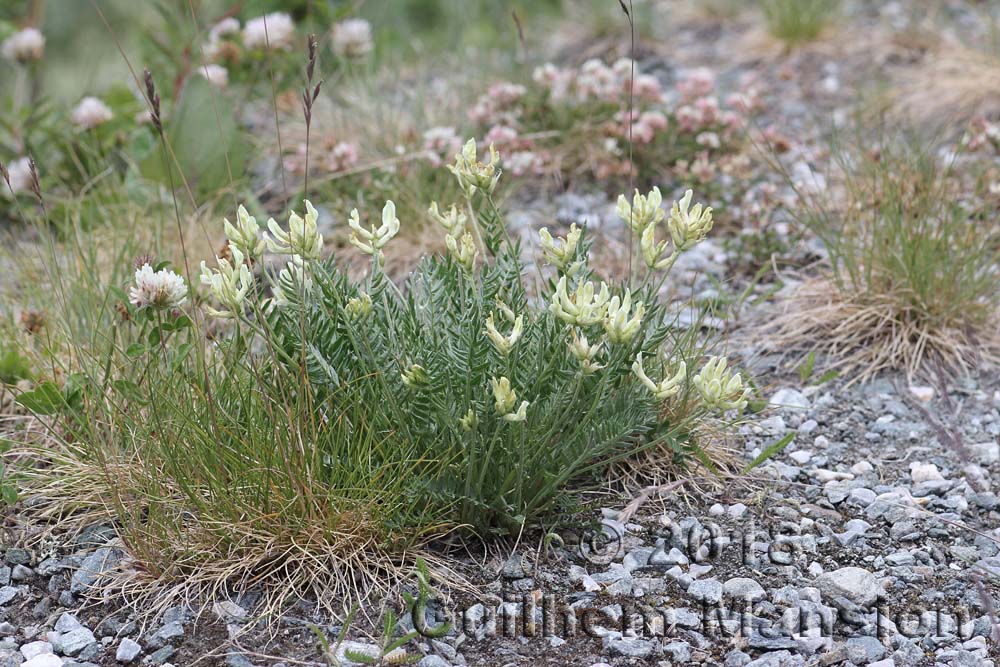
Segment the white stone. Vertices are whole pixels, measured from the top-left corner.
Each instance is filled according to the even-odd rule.
[[[938,469],[936,465],[929,463],[914,462],[910,464],[910,472],[913,483],[917,484],[929,481],[942,481],[945,479]]]
[[[813,454],[810,450],[797,450],[789,455],[791,459],[800,465],[804,465],[812,458]]]
[[[910,386],[909,390],[912,395],[920,401],[926,403],[932,399],[935,393],[933,388],[929,386]]]
[[[37,656],[53,652],[52,645],[46,641],[35,641],[22,645],[20,648],[20,652],[27,661]]]
[[[809,401],[800,391],[790,388],[780,388],[769,400],[768,407],[777,408],[808,409],[811,405]]]
[[[830,597],[841,595],[859,605],[866,607],[875,602],[881,590],[876,577],[870,572],[862,568],[852,567],[845,567],[831,572],[825,573],[816,578],[815,584],[825,596]]]
[[[116,661],[124,663],[130,663],[137,657],[142,650],[142,646],[133,640],[128,638],[123,638],[120,643],[116,652]]]
[[[1000,461],[1000,445],[996,442],[986,442],[982,443],[977,443],[969,445],[969,450],[972,455],[980,464],[987,465]]]
[[[863,475],[873,470],[873,467],[871,463],[865,460],[862,460],[852,466],[851,469],[852,472],[857,475]]]
[[[52,653],[42,653],[22,663],[20,667],[61,667],[64,663],[63,659]]]

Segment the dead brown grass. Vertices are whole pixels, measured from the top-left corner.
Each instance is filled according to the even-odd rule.
[[[433,579],[457,590],[471,589],[467,579],[441,551],[426,548],[430,540],[448,534],[448,527],[430,531],[411,548],[386,544],[380,538],[380,519],[364,509],[345,510],[338,518],[338,530],[332,534],[327,525],[291,524],[279,508],[269,516],[247,516],[242,523],[213,521],[190,510],[190,502],[179,489],[161,495],[165,474],[153,482],[143,479],[158,472],[136,460],[95,461],[83,450],[58,445],[43,436],[12,453],[18,459],[39,461],[38,465],[21,468],[22,491],[27,500],[19,515],[27,542],[40,543],[61,535],[60,543],[91,525],[114,524],[119,536],[117,542],[127,557],[89,592],[90,598],[121,600],[144,623],[155,620],[169,607],[183,605],[203,613],[217,600],[254,591],[260,596],[252,618],[278,618],[289,606],[305,600],[315,604],[320,613],[333,618],[344,618],[355,604],[367,621],[377,623],[386,606],[399,599],[403,587],[410,584],[418,557],[427,563]],[[158,493],[144,497],[139,490],[154,487]],[[109,488],[129,489],[129,493],[109,493]],[[129,503],[129,510],[123,513],[121,503]]]
[[[927,53],[919,65],[905,72],[900,76],[894,107],[897,116],[920,124],[941,127],[957,125],[962,128],[973,116],[981,115],[992,118],[1000,117],[1000,56],[980,51],[952,41],[942,41]]]
[[[806,280],[798,286],[756,325],[755,342],[771,350],[784,352],[799,361],[812,351],[832,359],[824,368],[837,371],[848,385],[869,380],[882,371],[900,369],[912,380],[927,368],[937,365],[967,373],[985,363],[996,364],[1000,359],[1000,321],[975,330],[954,326],[941,327],[939,322],[915,317],[900,307],[901,301],[896,294],[868,294],[853,299],[828,274]]]

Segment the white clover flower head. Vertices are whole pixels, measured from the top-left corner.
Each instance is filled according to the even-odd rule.
[[[224,219],[224,230],[231,247],[237,248],[250,259],[255,259],[260,257],[265,247],[265,240],[259,236],[259,226],[255,218],[249,214],[244,206],[240,205],[237,211],[237,224],[233,225],[228,219]]]
[[[399,232],[400,222],[396,216],[395,202],[388,200],[383,207],[381,225],[376,229],[373,223],[368,230],[361,226],[359,213],[356,208],[352,210],[348,220],[352,231],[349,242],[363,252],[373,257],[380,265],[384,263],[384,254],[381,249]]]
[[[289,215],[289,229],[286,233],[273,218],[268,221],[268,228],[273,236],[264,235],[268,249],[275,254],[297,255],[306,260],[316,260],[320,259],[323,247],[323,238],[317,228],[318,213],[309,200],[305,200],[306,214],[303,219],[293,211]]]
[[[547,230],[549,229],[543,227],[539,231],[539,236],[544,258],[551,264],[561,271],[566,272],[567,266],[571,265],[576,257],[577,249],[582,232],[576,224],[572,224],[566,238],[558,237],[558,244]]]
[[[504,376],[498,379],[494,378],[490,378],[495,402],[495,407],[498,414],[507,422],[522,422],[526,420],[526,413],[527,407],[531,404],[527,401],[522,401],[519,407],[515,411],[514,407],[517,403],[517,395],[515,391],[511,386],[509,379]]]
[[[150,307],[157,310],[167,310],[176,308],[184,304],[187,298],[187,287],[183,278],[175,272],[165,268],[155,272],[150,264],[144,263],[140,268],[136,270],[134,275],[135,285],[130,288],[129,297],[132,304],[138,308]]]
[[[212,27],[209,32],[209,39],[215,41],[222,37],[239,33],[241,28],[239,20],[233,17],[226,17],[221,20]]]
[[[466,232],[462,234],[460,241],[451,235],[446,235],[445,240],[446,248],[453,259],[467,272],[471,274],[474,270],[475,264],[479,254],[471,234]]]
[[[373,303],[371,298],[366,292],[361,291],[358,297],[351,297],[345,306],[345,310],[350,318],[355,319],[363,319],[372,313]]]
[[[519,315],[514,318],[511,332],[508,336],[504,336],[497,328],[495,324],[495,315],[492,311],[487,318],[484,333],[494,346],[497,351],[503,356],[507,356],[523,335],[523,315]]]
[[[458,238],[464,232],[468,218],[466,214],[462,212],[453,204],[447,212],[441,213],[437,202],[432,202],[428,210],[428,215],[445,229],[446,234]]]
[[[7,165],[10,191],[14,195],[31,189],[33,180],[31,172],[30,159],[27,157],[21,157],[14,160]],[[4,188],[4,195],[8,191]]]
[[[475,139],[469,139],[459,153],[455,157],[455,163],[447,168],[455,175],[464,193],[471,198],[477,190],[490,194],[494,191],[501,174],[499,167],[500,157],[492,143],[489,148],[490,158],[488,163],[479,162]]]
[[[305,259],[299,255],[292,255],[290,259],[279,273],[277,279],[272,285],[274,294],[275,303],[279,306],[287,306],[300,301],[302,297],[309,295],[312,290],[313,284],[311,273]]]
[[[602,281],[599,293],[595,294],[595,286],[591,281],[579,282],[575,291],[570,293],[567,286],[567,276],[560,276],[550,305],[550,309],[556,317],[568,324],[579,326],[589,326],[601,321],[604,317],[607,304],[610,298],[608,286]]]
[[[88,96],[83,98],[73,110],[71,114],[71,122],[78,127],[84,129],[92,129],[112,119],[114,114],[109,107],[101,100],[92,96]]]
[[[24,63],[40,60],[44,55],[45,37],[36,27],[25,27],[7,38],[0,47],[3,57],[9,60]]]
[[[638,353],[635,361],[632,365],[633,372],[644,386],[652,393],[657,400],[664,400],[679,393],[687,376],[686,363],[681,361],[677,370],[673,376],[664,378],[661,382],[657,383],[653,382],[647,375],[643,366],[642,352]]]
[[[418,364],[415,363],[408,366],[400,375],[403,382],[408,388],[414,388],[426,384],[429,379],[425,369]]]
[[[603,325],[609,341],[615,344],[628,342],[638,333],[645,310],[643,302],[636,302],[633,314],[630,290],[626,289],[623,298],[616,295],[611,298],[606,307],[606,313]]]
[[[269,49],[273,50],[284,48],[290,45],[294,37],[294,22],[288,14],[283,12],[275,12],[249,20],[244,26],[242,34],[244,46],[250,49]]]
[[[434,166],[442,164],[443,160],[461,150],[462,142],[455,128],[451,126],[436,126],[425,131],[423,135],[423,149],[426,153],[428,161]]]
[[[228,85],[229,79],[229,72],[225,67],[215,64],[206,64],[196,69],[198,74],[207,80],[211,84],[216,87],[222,89]]]
[[[634,193],[631,206],[624,195],[619,195],[616,210],[619,217],[637,234],[641,234],[647,227],[663,220],[665,215],[662,206],[662,196],[658,187],[654,187],[647,195],[641,195],[637,189]]]
[[[712,356],[693,378],[693,383],[705,405],[722,411],[733,409],[741,411],[746,407],[750,391],[749,387],[744,388],[742,376],[737,372],[733,372],[727,368],[727,361],[726,357]]]
[[[459,418],[459,422],[463,430],[467,432],[472,431],[478,424],[478,417],[472,408],[470,408],[463,417]]]
[[[569,345],[569,349],[571,353],[581,365],[581,369],[584,374],[591,374],[605,367],[595,361],[597,357],[602,351],[604,346],[603,341],[599,341],[592,346],[584,334],[574,329],[572,335]]]
[[[200,282],[208,287],[217,301],[224,306],[225,310],[220,311],[213,308],[205,308],[212,317],[225,318],[235,318],[240,311],[246,295],[252,284],[252,280],[248,266],[245,262],[243,253],[236,246],[231,246],[232,263],[226,259],[217,257],[218,269],[209,269],[204,261],[201,262],[201,271]]]
[[[713,226],[712,207],[703,207],[699,202],[691,209],[690,204],[694,193],[689,188],[679,203],[675,201],[672,206],[668,224],[675,249],[680,252],[692,247],[704,239]]]
[[[374,46],[373,42],[371,26],[369,22],[360,18],[351,18],[334,24],[331,30],[331,38],[333,51],[340,56],[348,58],[361,58],[371,52]]]

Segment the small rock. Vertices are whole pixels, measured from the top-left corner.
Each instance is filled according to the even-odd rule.
[[[863,475],[873,470],[873,465],[867,461],[863,460],[854,464],[851,468],[852,473],[859,475]]]
[[[58,633],[68,632],[84,627],[74,615],[67,612],[62,614],[57,621],[54,628]]]
[[[84,627],[82,627],[63,633],[49,633],[48,637],[54,651],[69,656],[74,656],[81,652],[88,645],[95,642],[96,638],[90,630]]]
[[[235,651],[230,651],[226,657],[226,667],[254,667],[253,663],[244,655]]]
[[[1000,445],[996,442],[985,442],[967,445],[972,457],[976,459],[981,465],[991,465],[1000,461]]]
[[[815,579],[814,584],[825,597],[844,596],[849,600],[863,607],[867,607],[876,601],[881,590],[876,577],[870,572],[862,568],[854,567],[845,567],[837,570],[825,573]]]
[[[120,550],[109,547],[101,547],[84,559],[79,569],[73,574],[70,585],[70,592],[74,594],[84,592],[91,587],[107,572],[115,568],[121,559],[123,554]]]
[[[12,568],[11,579],[14,581],[24,582],[30,579],[34,576],[34,571],[30,568],[21,564],[17,564]]]
[[[790,388],[780,388],[769,400],[768,407],[800,409],[808,409],[810,406],[810,402],[800,391]]]
[[[427,655],[417,663],[417,667],[450,667],[449,663],[439,656],[435,655]]]
[[[723,584],[723,591],[724,595],[730,598],[738,600],[744,600],[748,599],[752,602],[756,602],[767,597],[766,591],[759,583],[752,579],[743,577],[736,577],[728,580]]]
[[[910,464],[910,472],[911,478],[914,484],[918,484],[930,481],[943,481],[944,478],[938,469],[936,465],[928,463],[914,462]]]
[[[130,663],[142,652],[142,646],[133,640],[128,638],[122,638],[115,655],[117,661],[123,663]]]
[[[20,651],[26,660],[29,660],[37,656],[45,654],[50,654],[54,651],[52,645],[46,641],[34,641],[20,646]]]
[[[846,643],[847,654],[850,661],[857,665],[871,663],[881,659],[886,655],[886,648],[881,641],[874,637],[867,636],[849,638]]]
[[[918,400],[924,403],[929,402],[933,397],[935,392],[933,388],[929,386],[910,386],[909,389],[910,393]]]
[[[736,503],[729,506],[728,513],[731,518],[737,519],[742,517],[746,512],[748,508],[745,504],[741,503]]]
[[[52,653],[43,653],[32,658],[22,663],[20,667],[60,667],[64,664],[62,658],[59,657]]]
[[[694,600],[711,604],[717,603],[721,600],[723,592],[723,586],[718,580],[711,578],[709,579],[693,581],[688,588],[687,592]]]
[[[653,643],[647,640],[632,638],[620,638],[618,639],[609,639],[607,647],[610,653],[629,657],[644,658],[652,654],[654,647]]]
[[[226,622],[237,620],[237,621],[245,619],[247,615],[246,609],[236,603],[229,600],[223,600],[213,604],[213,611],[219,620]]]
[[[524,555],[514,552],[507,560],[504,564],[501,572],[503,577],[510,580],[522,579],[528,576],[525,562]]]
[[[167,645],[157,650],[146,657],[143,661],[144,664],[159,665],[164,663],[174,654],[175,650],[173,646]]]
[[[789,455],[797,464],[801,465],[805,465],[813,456],[813,452],[809,450],[797,450]]]
[[[31,553],[24,549],[12,547],[7,549],[5,556],[6,562],[10,565],[28,565],[31,561]]]
[[[0,606],[5,605],[15,598],[19,594],[19,589],[11,586],[0,587]]]

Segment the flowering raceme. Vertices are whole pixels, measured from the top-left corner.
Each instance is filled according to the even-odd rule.
[[[560,237],[558,245],[545,227],[539,229],[540,244],[543,251],[543,255],[547,261],[564,273],[576,257],[577,249],[582,232],[574,222],[565,238]]]
[[[130,302],[136,307],[141,309],[148,307],[157,310],[168,310],[176,308],[184,304],[187,298],[187,287],[183,278],[174,272],[165,268],[155,271],[149,263],[144,263],[140,268],[136,270],[134,275],[135,285],[130,288]]]
[[[662,196],[658,187],[654,187],[646,196],[642,195],[636,189],[631,206],[624,195],[619,195],[616,210],[619,217],[631,227],[634,234],[641,234],[648,226],[656,224],[664,219],[665,214],[662,208]]]
[[[618,344],[628,342],[637,334],[641,326],[642,317],[645,313],[645,308],[643,302],[637,302],[632,314],[631,291],[627,288],[623,297],[616,295],[611,298],[607,304],[605,318],[603,324],[609,341]]]
[[[519,407],[515,411],[514,407],[517,403],[517,394],[512,388],[509,379],[505,376],[498,379],[492,377],[491,382],[495,403],[495,407],[498,414],[507,422],[522,422],[526,420],[526,411],[530,404],[528,401],[522,401]]]
[[[382,216],[382,224],[377,229],[373,224],[369,229],[365,229],[361,226],[359,214],[356,208],[351,211],[349,222],[352,231],[349,241],[353,245],[366,254],[373,256],[380,264],[384,264],[384,254],[381,249],[399,232],[400,222],[396,216],[395,202],[388,200],[383,207]]]
[[[677,394],[681,389],[686,378],[686,365],[683,361],[678,365],[678,369],[673,376],[664,378],[661,382],[657,383],[653,382],[647,375],[643,366],[643,356],[640,351],[632,365],[632,370],[644,386],[647,387],[657,400],[664,400]]]
[[[603,349],[603,342],[599,341],[591,346],[586,336],[574,329],[572,332],[571,339],[569,346],[570,353],[575,357],[580,364],[582,373],[586,375],[591,374],[605,367],[596,361],[596,359]]]
[[[293,211],[289,215],[289,229],[286,233],[273,218],[268,220],[268,228],[273,236],[264,235],[266,245],[271,252],[278,254],[297,255],[306,260],[316,260],[320,259],[323,247],[323,238],[317,228],[318,213],[309,200],[304,200],[307,212],[303,219]]]
[[[446,248],[457,263],[461,265],[467,272],[471,273],[474,269],[476,260],[479,254],[472,237],[472,235],[467,232],[462,234],[460,240],[450,234],[445,237]]]
[[[523,334],[523,315],[519,315],[515,318],[511,319],[513,326],[510,334],[505,336],[499,332],[495,325],[495,316],[492,311],[487,318],[484,333],[490,340],[498,352],[503,356],[507,356]],[[510,319],[509,315],[513,315],[513,313],[508,307],[504,315]]]
[[[469,139],[459,153],[455,157],[455,164],[447,168],[454,174],[466,196],[471,198],[478,189],[488,195],[494,191],[501,174],[499,167],[499,156],[493,144],[489,146],[490,158],[488,163],[479,162],[475,139]]]
[[[265,247],[265,240],[259,237],[259,227],[256,219],[249,214],[244,206],[240,205],[237,211],[237,224],[233,225],[228,219],[224,219],[224,230],[230,245],[236,248],[248,258],[254,260],[260,257]]]
[[[211,316],[221,318],[233,318],[237,317],[242,308],[243,301],[252,284],[252,280],[249,269],[244,260],[244,254],[236,247],[231,245],[232,263],[226,259],[217,257],[218,269],[214,270],[208,268],[205,262],[201,261],[201,283],[209,287],[216,300],[227,309],[222,311],[211,308],[206,309]]]
[[[742,377],[740,373],[734,373],[727,368],[727,359],[723,357],[713,356],[705,364],[699,372],[693,379],[693,384],[706,406],[722,410],[734,409],[740,411],[746,407],[750,391],[749,387],[744,388]]]
[[[592,281],[579,282],[574,293],[569,293],[567,286],[567,276],[560,276],[550,306],[551,311],[561,320],[569,324],[579,326],[587,326],[595,324],[603,320],[606,310],[605,306],[610,299],[609,287],[602,281],[600,291],[595,296],[595,288]]]
[[[692,247],[703,240],[711,229],[713,224],[712,207],[703,207],[699,202],[691,209],[690,204],[694,193],[688,189],[680,202],[675,201],[672,207],[668,224],[675,248],[679,251],[683,251]]]

